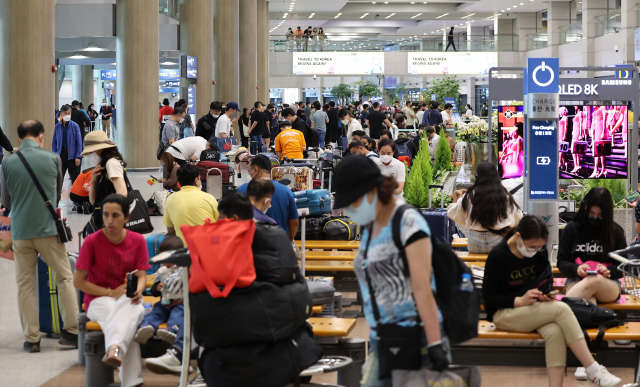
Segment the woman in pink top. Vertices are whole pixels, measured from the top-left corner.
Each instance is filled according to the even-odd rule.
[[[574,145],[574,141],[582,141],[584,134],[583,130],[584,114],[579,106],[574,106],[575,114],[574,118],[572,119],[573,123],[572,138],[571,146],[572,156],[574,163],[574,167],[570,173],[576,173],[581,169],[580,162],[580,154],[573,153]]]
[[[144,316],[144,308],[141,303],[146,285],[146,270],[150,268],[145,239],[142,235],[126,230],[124,226],[129,218],[129,203],[123,195],[111,194],[102,201],[104,227],[87,238],[80,252],[74,276],[74,286],[85,293],[84,300],[88,318],[99,323],[104,333],[107,352],[102,360],[107,365],[119,368],[119,374],[123,387],[139,386],[143,383],[140,348],[138,343],[133,340],[136,331]],[[127,297],[125,281],[128,273],[132,273],[138,277],[138,285],[133,298]]]
[[[560,117],[559,124],[559,142],[566,142],[567,129],[568,125],[568,109],[563,106],[559,108]],[[561,152],[559,154],[559,168],[567,170],[568,166],[567,162],[565,159],[565,153]]]

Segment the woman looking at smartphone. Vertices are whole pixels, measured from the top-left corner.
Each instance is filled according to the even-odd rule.
[[[144,316],[144,308],[141,302],[146,285],[146,270],[150,268],[148,254],[144,237],[137,233],[126,230],[124,226],[129,218],[129,203],[123,195],[111,194],[102,201],[102,217],[105,227],[87,237],[81,248],[74,275],[74,286],[84,292],[84,303],[88,318],[99,323],[104,333],[107,352],[101,361],[109,366],[119,367],[119,374],[123,387],[139,386],[143,383],[141,361],[141,354],[139,344],[132,340]],[[137,285],[132,298],[127,296],[127,286],[124,281],[130,273],[138,277]]]
[[[539,216],[527,215],[522,218],[519,224],[505,235],[505,239],[490,252],[487,260],[482,290],[488,321],[492,321],[498,329],[515,332],[527,332],[536,331],[545,339],[545,350],[549,387],[562,387],[566,362],[566,350],[567,344],[586,370],[586,375],[592,385],[614,387],[620,383],[621,379],[609,373],[606,368],[595,361],[587,345],[580,326],[570,307],[562,302],[557,302],[552,294],[545,294],[553,285],[552,273],[546,249],[548,230],[544,221]]]

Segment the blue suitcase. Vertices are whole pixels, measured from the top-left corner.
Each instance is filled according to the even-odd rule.
[[[167,235],[166,233],[157,233],[149,236],[146,239],[147,246],[149,258],[153,258],[155,256],[159,254],[159,247],[162,242]],[[160,267],[160,265],[152,265],[151,269],[147,269],[147,274],[155,274]]]
[[[443,185],[429,185],[429,209],[420,209],[420,212],[427,221],[431,232],[434,238],[437,242],[444,243],[451,245],[453,238],[453,236],[456,232],[455,222],[448,217],[447,210],[442,206],[443,198],[441,194],[441,199],[440,208],[431,208],[431,188],[439,188],[442,193]]]
[[[309,215],[319,215],[326,214],[331,212],[331,197],[328,190],[320,189],[309,190],[294,192],[295,201],[298,209],[302,209],[307,208],[309,211]]]
[[[272,167],[276,167],[280,166],[280,162],[276,155],[273,153],[263,153],[263,155],[267,156],[270,160],[272,164]]]
[[[40,332],[51,334],[60,335],[64,325],[59,309],[58,294],[57,286],[55,281],[53,272],[39,255],[37,267],[37,281],[38,305]],[[74,271],[78,254],[74,253],[69,253],[68,255],[72,272]]]

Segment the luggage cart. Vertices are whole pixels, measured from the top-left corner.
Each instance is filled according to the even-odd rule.
[[[609,257],[619,262],[618,268],[623,274],[623,281],[621,285],[622,290],[627,294],[632,295],[636,297],[640,297],[640,245],[633,245],[623,249],[609,253]]]

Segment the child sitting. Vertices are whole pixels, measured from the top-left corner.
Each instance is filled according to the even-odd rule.
[[[93,209],[89,202],[89,193],[92,176],[92,172],[93,168],[87,168],[77,177],[70,190],[70,198],[73,203],[72,211],[76,211],[79,213],[90,214]]]
[[[156,272],[156,279],[151,289],[151,294],[156,297],[162,296],[162,300],[156,303],[152,311],[145,316],[136,333],[134,340],[142,344],[146,344],[148,340],[156,333],[158,338],[171,344],[174,344],[184,320],[184,312],[183,299],[170,299],[169,294],[173,293],[173,289],[182,289],[181,273],[174,264],[167,263]],[[182,240],[178,237],[169,235],[164,238],[160,245],[159,250],[161,252],[169,251],[179,249],[184,247]],[[159,325],[167,321],[168,329],[162,328],[158,329]]]

